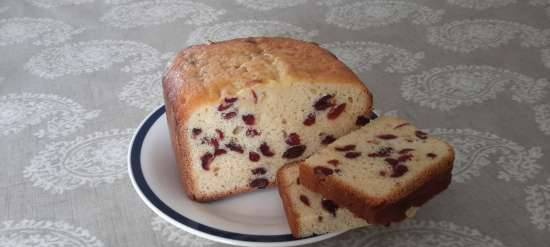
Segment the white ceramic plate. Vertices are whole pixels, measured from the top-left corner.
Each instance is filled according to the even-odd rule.
[[[181,185],[179,173],[171,145],[166,119],[164,106],[161,106],[144,120],[137,130],[131,142],[128,159],[130,178],[135,189],[147,206],[160,216],[177,227],[201,237],[222,243],[243,246],[294,246],[312,243],[333,237],[342,233],[340,232],[299,239],[292,238],[278,192],[275,188],[250,193],[211,203],[198,203],[190,200],[185,194]]]

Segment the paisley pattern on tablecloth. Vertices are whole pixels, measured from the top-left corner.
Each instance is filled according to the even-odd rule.
[[[90,73],[101,70],[105,70],[116,64],[126,64],[120,70],[129,73],[138,73],[150,71],[161,66],[161,62],[160,53],[154,48],[150,46],[139,42],[120,40],[93,40],[91,41],[74,43],[65,45],[60,47],[48,48],[30,58],[24,68],[34,75],[48,79],[52,79],[66,75],[79,75],[85,73]]]
[[[512,99],[520,103],[534,103],[542,99],[547,93],[549,83],[546,78],[535,79],[525,75],[499,68],[492,67],[487,65],[462,65],[450,66],[439,68],[435,68],[415,75],[411,75],[404,78],[401,85],[401,91],[404,99],[417,103],[422,106],[443,111],[449,111],[462,105],[467,106],[482,103],[488,100],[494,100],[498,94],[506,90],[510,92]]]
[[[96,247],[102,247],[105,245],[87,230],[80,227],[77,227],[63,221],[26,220],[15,221],[11,220],[0,222],[0,244],[3,246],[20,247],[33,246],[42,247],[52,246]]]
[[[470,19],[454,21],[438,26],[433,26],[428,29],[427,41],[431,44],[441,47],[445,49],[459,52],[468,53],[481,49],[483,50],[500,46],[508,43],[512,40],[516,40],[523,47],[542,47],[550,44],[550,29],[542,30],[532,26],[510,21],[491,19]]]
[[[387,64],[383,70],[390,73],[405,73],[413,71],[418,67],[420,62],[424,57],[424,53],[422,52],[413,53],[404,49],[392,45],[373,42],[353,41],[349,41],[345,42],[340,42],[322,45],[322,47],[328,49],[356,72],[363,72],[372,70],[373,65],[382,64]]]
[[[187,247],[201,247],[214,246],[216,243],[196,236],[176,227],[158,216],[154,216],[151,222],[152,229],[160,235],[165,241],[177,244],[178,246]]]
[[[471,129],[443,129],[439,128],[426,131],[450,143],[454,147],[455,153],[455,160],[453,170],[453,181],[461,183],[467,182],[475,177],[480,176],[482,172],[496,174],[497,178],[508,182],[510,181],[525,182],[537,176],[543,167],[538,161],[543,155],[541,147],[535,147],[527,148],[512,141],[500,137],[491,133],[483,132]],[[484,168],[487,166],[492,166],[489,168]]]
[[[328,50],[354,71],[373,93],[376,112],[383,116],[396,116],[407,119],[425,131],[452,144],[455,152],[452,184],[447,191],[426,205],[438,210],[420,210],[416,219],[386,227],[371,227],[352,231],[314,245],[332,247],[426,246],[465,247],[546,246],[550,241],[550,132],[550,0],[189,0],[23,0],[0,2],[0,158],[0,246],[82,246],[86,247],[123,246],[205,247],[220,245],[187,232],[152,214],[132,188],[127,169],[128,147],[135,129],[146,116],[163,104],[162,75],[178,51],[191,45],[213,43],[234,38],[253,36],[284,36],[313,42]],[[270,59],[280,75],[294,68],[283,66],[275,59]]]
[[[144,110],[151,111],[163,103],[162,88],[158,86],[162,80],[162,72],[156,72],[151,74],[144,74],[135,76],[132,80],[125,85],[122,91],[118,96],[120,100],[126,103],[131,106],[139,108]]]
[[[345,5],[332,7],[328,12],[326,19],[327,23],[351,30],[359,30],[371,27],[379,27],[397,23],[408,18],[411,23],[416,24],[430,25],[438,22],[444,13],[444,10],[435,10],[425,6],[409,1],[381,0],[366,0]]]
[[[181,18],[183,23],[191,25],[203,25],[217,20],[219,16],[224,14],[226,10],[217,10],[205,4],[191,1],[169,0],[158,0],[154,1],[144,1],[115,6],[101,17],[101,21],[111,26],[127,29],[127,28],[142,27],[173,22]]]
[[[540,184],[529,186],[525,189],[527,195],[526,198],[526,208],[530,215],[531,223],[535,225],[537,229],[542,230],[546,230],[550,231],[550,177],[544,184]]]
[[[388,227],[369,227],[349,233],[339,240],[329,240],[320,245],[324,247],[333,246],[361,247],[398,246],[422,246],[445,247],[449,246],[458,247],[482,247],[506,247],[502,242],[475,229],[450,222],[444,221],[434,221],[410,220],[399,224],[395,224]]]
[[[96,132],[86,136],[79,136],[70,141],[61,141],[48,144],[44,149],[31,159],[29,166],[25,167],[24,172],[24,177],[32,181],[33,185],[41,188],[52,193],[61,194],[69,190],[73,190],[85,185],[92,187],[96,187],[102,184],[110,184],[119,179],[126,177],[127,168],[126,163],[127,149],[134,130],[130,129],[122,130],[115,129],[107,131],[101,132]]]
[[[246,21],[227,22],[211,25],[201,27],[193,31],[189,36],[187,43],[188,45],[206,43],[210,41],[218,41],[241,37],[260,36],[276,36],[291,37],[304,40],[310,40],[318,34],[317,30],[308,31],[300,27],[285,22],[264,20],[244,20]]]
[[[40,138],[44,137],[51,138],[55,138],[71,134],[84,127],[86,122],[98,116],[101,110],[87,110],[81,105],[71,99],[49,94],[21,93],[23,94],[10,94],[0,97],[0,136],[5,135],[9,135],[18,133],[25,129],[35,125],[44,127],[37,129],[33,129],[33,135]]]
[[[454,5],[460,6],[460,7],[473,9],[480,10],[484,10],[489,8],[493,8],[502,7],[510,4],[517,3],[517,1],[515,0],[447,0],[448,3]]]
[[[84,29],[79,28],[75,28],[63,22],[52,19],[38,18],[31,18],[26,17],[22,18],[18,18],[0,19],[0,47],[30,41],[33,45],[42,46],[52,45],[64,42],[71,39],[73,35],[81,33]]]

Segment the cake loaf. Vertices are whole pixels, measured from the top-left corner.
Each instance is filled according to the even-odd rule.
[[[454,152],[451,146],[417,129],[407,121],[391,117],[380,117],[364,127],[340,138],[330,145],[304,161],[300,166],[300,179],[303,185],[342,206],[347,208],[356,215],[366,219],[369,224],[386,224],[403,220],[412,211],[446,188],[450,183],[454,157]]]
[[[304,159],[323,146],[365,123],[372,109],[372,96],[367,88],[350,69],[329,52],[316,44],[285,38],[246,38],[189,47],[179,52],[163,76],[163,90],[166,107],[166,112],[172,144],[181,173],[183,186],[189,198],[199,201],[211,201],[240,193],[263,188],[273,185],[277,170],[286,163]]]
[[[294,237],[301,238],[313,235],[325,234],[330,232],[341,231],[366,226],[367,222],[363,219],[355,216],[350,211],[345,208],[340,207],[332,201],[324,198],[318,193],[312,191],[301,185],[298,177],[299,173],[299,168],[298,164],[287,164],[280,169],[277,174],[277,182],[280,194],[291,231]]]

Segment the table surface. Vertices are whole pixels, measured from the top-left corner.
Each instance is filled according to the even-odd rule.
[[[329,49],[353,69],[375,94],[375,107],[384,113],[409,119],[428,131],[447,140],[455,146],[457,154],[453,182],[449,189],[422,208],[415,219],[387,228],[356,230],[316,245],[326,246],[547,246],[550,241],[550,105],[549,97],[550,57],[550,0],[320,0],[273,0],[189,1],[169,0],[147,1],[113,0],[1,0],[0,5],[0,189],[0,246],[132,246],[204,246],[219,245],[178,230],[153,214],[140,200],[130,184],[126,168],[126,152],[132,133],[143,118],[162,102],[160,76],[168,60],[179,50],[188,45],[243,36],[287,36],[314,41]]]

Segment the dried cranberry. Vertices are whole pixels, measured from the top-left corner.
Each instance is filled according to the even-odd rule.
[[[260,145],[260,150],[263,155],[268,157],[272,157],[274,154],[271,150],[269,146],[265,142]]]
[[[369,118],[365,116],[361,115],[362,116],[358,116],[355,123],[358,126],[364,126],[370,122],[370,118]]]
[[[318,166],[314,167],[314,174],[319,175],[321,175],[328,176],[333,174],[333,170],[329,168],[322,166]]]
[[[235,98],[225,98],[223,103],[218,106],[218,111],[224,111],[233,106],[233,103],[237,101],[237,100],[236,96]]]
[[[352,144],[348,145],[340,147],[335,147],[334,149],[337,151],[344,152],[354,150],[356,147],[356,145],[355,145]]]
[[[232,141],[233,142],[230,142],[224,145],[228,148],[228,149],[235,152],[242,153],[244,152],[243,147],[238,144]]]
[[[405,155],[400,155],[402,156],[398,157],[398,161],[401,162],[403,162],[408,161],[412,159],[413,155],[409,154],[403,154]]]
[[[310,113],[303,122],[303,123],[305,126],[309,126],[313,125],[316,121],[316,118],[314,113]]]
[[[419,130],[417,130],[416,132],[415,130],[415,134],[418,138],[422,139],[426,139],[428,134]]]
[[[232,97],[234,98],[226,98],[223,100],[227,103],[233,103],[237,101],[239,99],[236,97]]]
[[[318,219],[318,222],[322,222],[323,221],[323,217],[319,215],[317,219]]]
[[[262,175],[267,173],[267,170],[266,169],[262,167],[257,167],[259,168],[256,168],[252,170],[251,171],[253,175]]]
[[[258,100],[256,92],[253,90],[251,90],[253,97],[255,105],[257,102],[257,98]]]
[[[198,128],[193,128],[192,130],[193,138],[194,138],[202,133],[202,129]]]
[[[361,156],[361,152],[347,152],[344,156],[349,159],[354,159],[360,156]]]
[[[368,156],[371,157],[388,157],[392,152],[393,154],[394,149],[391,147],[381,147],[377,152],[373,153],[369,153]]]
[[[398,165],[399,161],[396,159],[391,158],[387,158],[385,159],[384,159],[387,163],[391,165],[392,167]]]
[[[334,166],[338,166],[339,165],[339,161],[335,159],[332,160],[330,160],[326,162]]]
[[[323,208],[324,209],[330,213],[334,216],[336,216],[336,210],[339,208],[338,205],[331,200],[326,199],[322,199],[321,203]]]
[[[405,154],[409,152],[414,151],[414,149],[410,148],[405,148],[401,150],[397,153],[401,154]]]
[[[394,127],[394,129],[396,129],[406,126],[411,124],[407,122],[406,122],[401,124],[400,124]]]
[[[382,176],[386,176],[386,171],[379,171],[379,175]]]
[[[334,106],[333,99],[334,95],[325,95],[315,102],[313,106],[315,109],[316,110],[320,111],[325,110],[333,106]]]
[[[346,107],[346,103],[343,103],[333,108],[328,112],[327,117],[329,119],[335,119],[344,111]]]
[[[229,113],[223,113],[222,116],[224,119],[230,119],[234,118],[237,114],[236,112],[227,112]]]
[[[328,136],[325,136],[321,142],[322,144],[326,145],[330,144],[336,140],[336,138],[335,137],[331,135],[326,135]]]
[[[300,185],[301,184],[300,181],[299,176],[296,180],[296,184]]]
[[[219,156],[227,153],[228,152],[224,149],[216,149],[214,153],[214,156]]]
[[[201,156],[201,164],[203,169],[208,171],[209,169],[210,164],[214,159],[214,155],[213,155],[209,152],[208,152]]]
[[[215,129],[215,130],[217,133],[220,140],[223,140],[224,138],[224,133],[220,130],[219,129]]]
[[[428,153],[427,156],[428,157],[433,159],[437,157],[438,156],[434,153]]]
[[[219,146],[219,143],[217,139],[211,138],[207,140],[207,142],[208,144],[213,146],[216,150]]]
[[[408,168],[406,166],[402,165],[398,165],[394,167],[393,170],[392,174],[389,176],[394,177],[400,177],[405,174],[408,170]]]
[[[383,134],[381,135],[376,136],[380,139],[386,140],[395,139],[398,137],[392,134]]]
[[[253,180],[252,180],[249,185],[250,187],[255,188],[262,189],[266,187],[269,183],[269,181],[267,179],[263,178],[257,178]]]
[[[248,115],[244,115],[243,114],[242,119],[246,125],[254,125],[255,123],[255,119],[254,115],[250,114],[246,114]]]
[[[255,129],[247,129],[246,134],[247,137],[252,137],[260,135],[260,133]]]
[[[282,157],[288,159],[292,159],[300,157],[304,152],[306,150],[306,146],[304,145],[296,145],[298,146],[293,146],[289,148],[283,153]]]
[[[299,145],[301,142],[300,137],[299,135],[295,133],[290,133],[285,141],[288,145],[294,146],[295,145]]]
[[[310,203],[308,197],[304,195],[300,195],[300,197],[299,197],[301,202],[308,206],[310,206]]]
[[[249,159],[254,162],[256,162],[260,160],[260,155],[257,153],[252,151],[250,152],[249,153]]]

